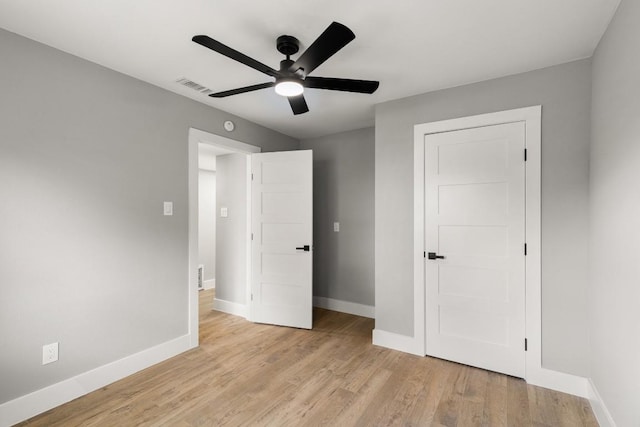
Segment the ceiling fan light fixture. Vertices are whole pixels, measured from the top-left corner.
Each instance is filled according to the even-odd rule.
[[[275,92],[279,95],[287,97],[291,97],[301,95],[304,91],[303,87],[301,83],[295,80],[287,79],[283,79],[276,82],[275,88]]]
[[[309,76],[309,74],[349,43],[355,39],[355,34],[343,24],[332,22],[294,62],[290,57],[298,52],[301,43],[294,37],[287,35],[279,36],[276,41],[276,49],[286,57],[280,61],[280,68],[276,70],[224,44],[205,35],[197,35],[193,37],[192,41],[275,79],[268,82],[207,94],[211,97],[219,98],[246,93],[273,87],[278,95],[286,97],[294,115],[302,114],[309,111],[303,92],[305,88],[371,94],[377,90],[379,85],[378,81],[333,78]]]

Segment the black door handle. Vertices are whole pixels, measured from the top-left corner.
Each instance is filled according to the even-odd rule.
[[[428,255],[428,259],[432,260],[439,259],[445,259],[445,257],[444,256],[438,255],[434,252],[429,252]]]
[[[306,252],[310,251],[310,245],[305,245],[302,247],[296,247],[296,250],[302,250]]]

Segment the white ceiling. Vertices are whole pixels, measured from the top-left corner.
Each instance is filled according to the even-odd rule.
[[[591,56],[621,0],[394,0],[274,0],[268,1],[246,0],[0,0],[0,27],[247,119],[297,138],[313,137],[374,125],[374,104],[416,94],[541,68]],[[311,112],[294,117],[287,101],[268,89],[221,99],[214,99],[174,83],[178,78],[185,77],[217,91],[270,81],[269,77],[192,42],[192,35],[205,34],[276,69],[283,57],[275,48],[275,39],[282,34],[293,35],[302,42],[302,52],[333,21],[344,23],[356,34],[356,39],[313,72],[314,76],[380,80],[380,89],[371,95],[309,89],[304,93]]]

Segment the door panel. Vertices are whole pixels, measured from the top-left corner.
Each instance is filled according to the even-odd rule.
[[[480,268],[467,266],[457,266],[439,265],[439,271],[440,275],[439,280],[439,289],[440,295],[444,295],[483,299],[487,299],[505,302],[508,302],[508,273],[501,269]]]
[[[312,252],[297,249],[307,245],[312,249],[312,151],[300,151],[252,154],[252,274],[251,317],[255,322],[311,329],[312,325]]]
[[[439,252],[445,253],[450,257],[454,255],[471,256],[504,256],[508,250],[508,231],[506,227],[494,226],[470,225],[440,225],[438,232]]]
[[[486,183],[443,186],[439,188],[438,200],[439,208],[439,214],[454,217],[458,216],[462,222],[469,222],[463,219],[471,220],[470,216],[485,216],[489,218],[495,218],[507,212],[507,193],[508,187],[506,183]]]
[[[440,147],[434,160],[438,168],[438,174],[442,176],[451,175],[455,177],[464,177],[491,176],[497,172],[504,171],[507,164],[508,152],[508,141],[502,138],[492,138],[487,140],[460,141],[456,143],[444,145]]]
[[[426,259],[426,348],[429,355],[524,378],[525,285],[524,278],[525,207],[524,124],[520,122],[430,135],[425,135],[425,243],[427,251],[436,253],[445,259]]]
[[[452,306],[441,306],[439,316],[440,330],[440,334],[450,337],[482,342],[504,346],[508,344],[508,320],[505,316],[479,311],[458,309]]]

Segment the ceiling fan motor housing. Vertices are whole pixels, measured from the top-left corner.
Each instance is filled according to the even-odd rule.
[[[295,37],[287,35],[282,35],[277,38],[276,46],[278,51],[288,57],[298,52],[299,50],[299,41]]]

